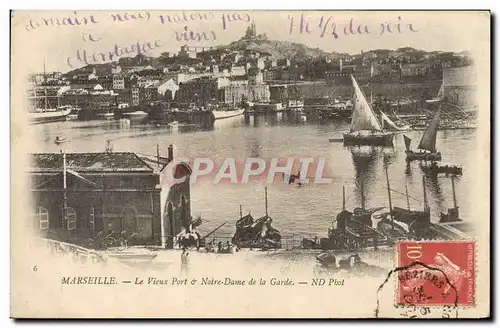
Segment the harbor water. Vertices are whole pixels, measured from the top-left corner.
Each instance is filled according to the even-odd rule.
[[[301,185],[280,182],[281,177],[277,175],[274,183],[268,185],[268,212],[273,220],[273,224],[284,236],[311,237],[323,237],[342,208],[342,187],[346,189],[346,209],[351,210],[355,207],[361,207],[361,189],[367,208],[388,207],[388,195],[385,169],[387,165],[393,206],[407,208],[406,186],[410,197],[410,207],[415,210],[423,210],[423,174],[418,162],[406,163],[402,133],[394,137],[394,148],[346,147],[340,142],[329,142],[328,138],[342,138],[342,134],[348,130],[349,122],[308,122],[299,116],[288,113],[279,113],[269,116],[240,116],[216,121],[212,127],[202,127],[182,124],[171,126],[143,119],[136,120],[68,121],[32,126],[33,135],[38,136],[39,142],[29,145],[29,152],[58,152],[61,147],[53,143],[57,136],[64,135],[70,141],[64,146],[67,152],[93,152],[104,151],[108,139],[116,152],[133,152],[155,156],[157,144],[162,156],[167,156],[167,145],[174,144],[174,156],[186,158],[207,157],[221,163],[230,156],[243,161],[247,158],[259,157],[264,159],[279,158],[295,158],[297,165],[300,158],[326,159],[323,178],[331,178],[331,183],[321,184],[310,183]],[[239,217],[241,204],[243,214],[250,212],[255,219],[265,214],[265,196],[266,176],[247,184],[213,183],[213,179],[202,179],[191,185],[191,207],[193,217],[202,216],[203,222],[199,232],[208,232],[227,220],[228,223],[216,233],[229,235],[234,233],[234,223]],[[437,133],[437,149],[442,152],[443,162],[463,166],[463,176],[455,178],[455,188],[461,219],[467,222],[481,219],[473,216],[475,204],[469,202],[475,185],[473,173],[476,169],[476,130],[444,130]],[[432,221],[437,222],[440,214],[453,206],[452,184],[449,177],[441,175],[437,177],[426,176],[425,181]],[[411,131],[404,133],[413,140],[412,148],[416,147],[423,131]]]

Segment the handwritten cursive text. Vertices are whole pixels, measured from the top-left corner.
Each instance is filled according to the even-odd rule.
[[[337,22],[333,16],[321,16],[317,25],[312,18],[309,18],[302,14],[298,20],[293,16],[289,16],[289,34],[297,33],[302,34],[312,34],[316,33],[320,38],[326,37],[330,37],[334,39],[338,39],[343,36],[375,35],[380,36],[386,34],[400,34],[410,32],[417,32],[417,31],[413,24],[408,22],[403,22],[401,16],[398,16],[395,22],[389,21],[380,22],[376,24],[366,24],[352,17],[346,22]]]
[[[134,44],[123,46],[115,44],[111,51],[103,52],[98,52],[90,53],[84,49],[76,49],[76,57],[67,57],[67,63],[72,69],[75,62],[83,63],[87,65],[92,64],[111,62],[118,59],[123,56],[128,55],[137,55],[146,54],[155,49],[164,46],[166,42],[159,40],[152,42],[143,42],[145,43],[138,42]]]

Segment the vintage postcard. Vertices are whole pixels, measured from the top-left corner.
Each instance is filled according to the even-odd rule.
[[[490,317],[490,11],[181,11],[144,9],[107,11],[11,11],[11,27],[11,317],[18,318],[484,318]]]

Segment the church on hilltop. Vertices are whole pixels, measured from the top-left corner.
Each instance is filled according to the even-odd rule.
[[[254,21],[252,21],[252,22],[247,28],[245,35],[242,39],[249,40],[267,40],[267,38],[266,34],[257,34],[256,25]]]

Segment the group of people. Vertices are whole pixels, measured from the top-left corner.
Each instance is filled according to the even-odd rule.
[[[220,241],[218,242],[214,239],[206,245],[206,248],[207,252],[211,252],[216,253],[214,252],[221,253],[234,253],[234,251],[238,251],[238,248],[234,245],[228,241],[224,244]]]

